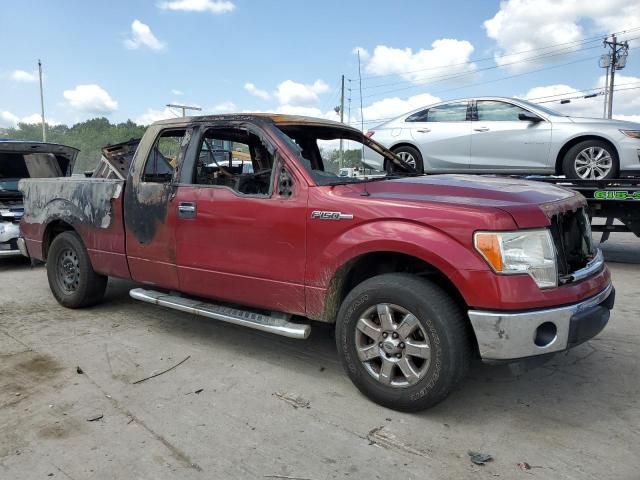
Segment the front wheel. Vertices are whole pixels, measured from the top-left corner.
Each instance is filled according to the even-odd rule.
[[[599,140],[587,140],[574,145],[566,154],[563,161],[563,172],[567,178],[590,180],[603,180],[617,177],[619,167],[617,154],[614,148],[607,143]]]
[[[471,351],[464,313],[456,302],[443,290],[433,283],[416,276],[407,274],[384,274],[365,281],[356,287],[348,294],[339,311],[336,329],[337,348],[346,371],[357,388],[373,401],[388,408],[404,411],[416,411],[428,408],[442,401],[467,372]]]
[[[67,231],[56,236],[51,244],[47,257],[47,275],[50,288],[58,303],[68,308],[79,308],[91,306],[101,301],[105,292],[108,280],[106,276],[98,274],[94,271],[87,251],[80,238],[75,232]]]

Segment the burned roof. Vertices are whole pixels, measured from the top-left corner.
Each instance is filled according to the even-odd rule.
[[[161,120],[153,124],[156,125],[169,125],[184,124],[200,122],[221,122],[225,121],[232,122],[269,122],[283,126],[289,126],[300,125],[334,127],[357,130],[346,124],[331,120],[313,117],[273,113],[233,113],[231,114],[223,114],[213,115],[184,117]]]

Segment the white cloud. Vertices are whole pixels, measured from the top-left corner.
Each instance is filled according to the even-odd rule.
[[[98,85],[94,84],[87,84],[85,85],[77,85],[73,90],[65,90],[63,94],[69,105],[78,110],[89,113],[100,114],[107,114],[113,112],[118,108],[118,104],[108,93],[108,92]]]
[[[215,112],[220,113],[224,113],[233,112],[237,110],[237,108],[234,102],[230,101],[226,101],[213,106],[212,110]]]
[[[209,12],[215,14],[222,14],[231,12],[235,9],[235,5],[232,1],[226,0],[173,0],[169,1],[159,2],[158,7],[165,10],[201,12]]]
[[[0,111],[0,127],[12,127],[16,126],[19,121],[19,117],[8,111]]]
[[[24,117],[20,117],[8,111],[0,111],[0,127],[16,127],[18,123],[33,124],[41,124],[41,113],[34,113],[30,115]],[[48,118],[46,118],[46,123],[51,126],[57,125],[61,124],[57,120]]]
[[[254,96],[255,96],[264,100],[267,100],[271,98],[270,94],[266,91],[258,88],[252,83],[245,83],[244,88],[247,92]]]
[[[362,47],[357,46],[352,49],[352,54],[356,55],[360,54],[360,57],[361,61],[365,62],[369,60],[370,56],[370,54],[367,49],[362,48]]]
[[[23,70],[16,70],[11,73],[10,77],[13,81],[29,83],[36,82],[38,79],[38,73],[35,71],[31,73]]]
[[[172,88],[171,93],[177,96],[183,96],[184,94],[184,92],[178,89],[173,89]]]
[[[285,80],[279,84],[274,94],[278,99],[281,105],[300,106],[309,106],[319,102],[319,95],[328,91],[329,87],[326,83],[321,80],[316,80],[312,85],[295,82],[291,80]]]
[[[430,49],[420,49],[414,53],[411,48],[396,48],[383,45],[376,46],[365,67],[366,72],[373,75],[390,75],[397,74],[410,81],[417,83],[427,80],[431,77],[473,71],[477,68],[474,63],[468,63],[474,48],[470,42],[453,39],[440,39],[433,42]]]
[[[434,96],[428,93],[419,94],[403,99],[397,97],[387,98],[374,102],[363,109],[363,116],[365,121],[380,120],[380,123],[387,120],[421,107],[426,106],[439,102],[440,98]],[[358,120],[360,117],[359,113],[356,116]]]
[[[319,108],[306,106],[292,105],[285,104],[277,107],[276,113],[280,113],[294,115],[298,115],[314,117],[321,118],[338,121],[339,117],[337,113],[332,110],[324,112]]]
[[[150,108],[144,113],[136,117],[134,120],[135,123],[141,125],[148,125],[157,121],[165,119],[174,118],[179,116],[175,111],[168,107],[166,107],[162,110],[158,110]]]
[[[620,31],[640,26],[640,2],[631,2],[626,0],[589,1],[567,0],[508,0],[500,2],[500,8],[494,17],[483,23],[488,36],[496,41],[498,49],[495,60],[498,65],[508,64],[548,52],[558,52],[553,49],[537,52],[519,53],[552,45],[579,41],[584,38],[585,30],[592,24],[599,33]],[[511,65],[510,69],[519,71],[536,60]],[[562,46],[569,52],[581,48],[580,44]],[[547,62],[562,56],[540,58],[536,62]],[[501,58],[504,54],[509,56]]]
[[[167,46],[154,35],[149,26],[136,19],[131,23],[131,38],[127,38],[124,43],[127,49],[137,49],[143,46],[145,46],[153,50],[163,50]]]
[[[546,102],[542,104],[567,115],[586,117],[602,118],[604,97],[600,95],[592,98],[570,98],[585,95],[582,91],[565,84],[551,85],[531,88],[523,97],[533,101]],[[622,119],[633,118],[640,115],[640,98],[637,94],[637,90],[623,90],[627,88],[640,87],[640,77],[629,76],[617,74],[613,106],[613,117]],[[605,82],[605,76],[600,76],[593,88],[602,88]],[[572,100],[568,103],[562,104],[558,102],[565,97]],[[597,89],[592,93],[598,93]]]

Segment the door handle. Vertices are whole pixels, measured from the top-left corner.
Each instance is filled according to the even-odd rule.
[[[192,219],[196,217],[197,210],[195,202],[180,202],[178,206],[178,217],[182,219]]]
[[[423,128],[421,129],[417,129],[417,132],[422,133],[427,133],[431,131],[429,128]]]
[[[485,132],[491,130],[487,127],[477,127],[479,128],[474,128],[475,131],[481,132]]]

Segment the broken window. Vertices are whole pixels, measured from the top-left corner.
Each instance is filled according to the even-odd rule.
[[[200,185],[225,186],[240,194],[251,195],[263,195],[267,196],[271,193],[272,175],[274,161],[273,156],[257,136],[245,130],[239,129],[227,129],[211,128],[205,131],[199,147],[194,175],[194,183]]]
[[[150,152],[145,166],[144,175],[144,181],[148,182],[165,183],[171,181],[182,149],[188,140],[186,138],[186,132],[184,129],[164,131],[160,134]]]

